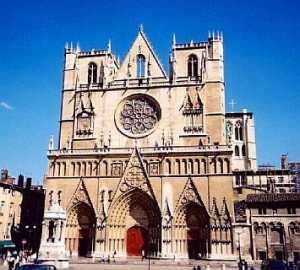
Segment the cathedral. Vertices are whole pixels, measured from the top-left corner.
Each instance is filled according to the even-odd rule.
[[[141,25],[136,36],[123,61],[119,60],[112,50],[110,40],[105,50],[80,51],[79,46],[66,45],[65,49],[59,130],[57,146],[51,137],[48,149],[48,170],[45,179],[46,195],[45,218],[42,243],[60,243],[62,249],[74,256],[106,256],[114,254],[121,257],[141,256],[142,252],[147,256],[162,258],[237,259],[242,236],[246,255],[250,245],[250,228],[234,208],[241,195],[234,187],[236,180],[232,171],[257,170],[254,116],[245,109],[238,113],[226,113],[223,37],[220,33],[209,33],[207,41],[178,43],[173,35],[168,74],[164,69]]]

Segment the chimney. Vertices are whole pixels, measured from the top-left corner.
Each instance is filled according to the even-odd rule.
[[[18,186],[23,188],[24,186],[24,176],[20,174],[18,177]]]
[[[29,190],[30,190],[32,181],[32,178],[27,178],[26,183],[26,189]]]

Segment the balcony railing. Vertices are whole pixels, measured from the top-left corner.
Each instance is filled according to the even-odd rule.
[[[140,153],[144,154],[167,153],[196,153],[219,152],[232,151],[231,147],[227,145],[205,145],[201,146],[166,146],[144,147],[138,148]],[[133,148],[113,148],[107,146],[103,147],[89,149],[68,149],[48,150],[48,156],[63,155],[77,155],[96,154],[100,155],[111,154],[123,154],[128,155],[132,153]]]

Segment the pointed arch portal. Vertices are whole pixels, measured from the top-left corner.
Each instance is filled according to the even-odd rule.
[[[68,214],[66,234],[66,248],[74,254],[78,253],[78,256],[85,256],[90,255],[92,250],[93,240],[95,236],[95,228],[94,230],[96,220],[95,219],[95,214],[93,210],[90,206],[83,202],[79,202],[70,209]]]
[[[178,213],[176,221],[177,227],[186,238],[186,250],[181,250],[181,252],[187,252],[190,259],[197,259],[200,257],[205,257],[209,252],[208,248],[210,240],[209,221],[209,216],[205,208],[197,203],[193,202],[189,202],[183,205],[178,209]]]
[[[161,213],[156,201],[146,192],[137,188],[123,194],[120,197],[110,209],[109,222],[109,229],[111,230],[108,235],[121,237],[119,238],[109,238],[111,250],[116,250],[121,252],[125,252],[128,256],[140,256],[143,249],[146,253],[155,254],[161,251],[161,235],[160,231],[161,217]],[[123,247],[117,244],[124,241],[125,239],[125,244]]]

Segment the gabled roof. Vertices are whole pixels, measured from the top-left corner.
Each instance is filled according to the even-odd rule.
[[[157,77],[157,78],[161,77],[168,78],[162,66],[148,40],[145,35],[143,31],[143,27],[140,25],[139,31],[135,39],[124,60],[119,70],[116,75],[115,79],[117,80],[124,79],[128,78],[128,79],[132,78],[133,79],[137,77],[136,66],[137,66],[136,61],[137,55],[142,54],[145,58],[145,77]]]

